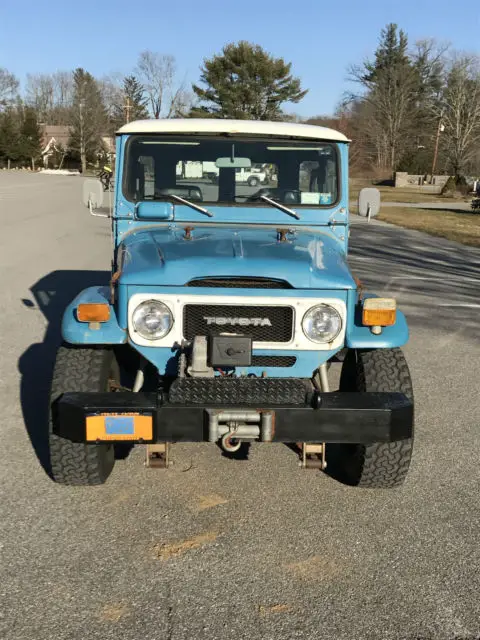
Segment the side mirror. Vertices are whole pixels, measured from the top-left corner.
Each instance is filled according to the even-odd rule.
[[[380,208],[380,191],[375,188],[364,188],[359,192],[358,207],[358,215],[369,219],[376,216],[379,212]]]
[[[96,213],[95,210],[102,207],[104,199],[104,191],[103,186],[100,180],[92,179],[88,179],[84,181],[83,188],[83,203],[89,210],[91,215],[98,217],[109,217],[108,214],[100,213]]]

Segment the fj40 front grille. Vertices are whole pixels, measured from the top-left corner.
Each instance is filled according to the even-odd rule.
[[[192,340],[196,336],[216,336],[225,333],[249,336],[256,342],[288,343],[292,339],[293,323],[293,308],[285,306],[251,306],[188,304],[184,306],[183,317],[183,332],[185,339]]]

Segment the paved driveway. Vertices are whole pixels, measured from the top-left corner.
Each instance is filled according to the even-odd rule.
[[[63,307],[81,287],[107,279],[110,257],[109,222],[89,217],[80,204],[81,178],[0,173],[0,293],[0,389],[2,413],[2,439],[0,473],[0,637],[10,640],[169,639],[359,639],[474,638],[480,636],[479,381],[480,377],[479,304],[480,251],[395,227],[355,220],[352,229],[352,268],[367,284],[398,297],[410,320],[411,340],[405,350],[412,370],[417,404],[417,439],[413,466],[405,488],[393,491],[357,490],[340,485],[326,475],[299,470],[294,452],[282,445],[254,445],[249,460],[231,461],[209,444],[174,446],[175,467],[169,472],[144,470],[141,448],[124,460],[118,461],[110,481],[101,488],[69,488],[53,485],[41,467],[46,461],[44,416],[49,375]]]

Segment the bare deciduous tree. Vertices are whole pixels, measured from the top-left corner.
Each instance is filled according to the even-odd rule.
[[[447,70],[445,81],[440,103],[438,107],[438,116],[445,127],[442,136],[444,153],[452,170],[456,176],[460,176],[478,151],[480,143],[480,57],[461,55],[453,58]]]
[[[19,87],[19,83],[15,75],[11,73],[5,68],[0,68],[0,110],[10,105],[14,101]]]
[[[37,116],[40,122],[47,122],[55,104],[54,91],[54,83],[52,75],[48,74],[27,74],[26,91],[26,103],[30,106],[37,112]]]
[[[113,73],[97,81],[100,90],[107,115],[109,121],[112,122],[111,130],[113,133],[114,127],[113,122],[115,113],[117,113],[119,109],[123,108],[124,99],[123,86],[124,78],[121,73]]]
[[[177,71],[175,58],[170,55],[157,53],[147,50],[140,54],[135,72],[144,87],[149,103],[151,113],[155,119],[162,117],[171,118],[176,116],[185,109],[187,95],[184,88],[184,83],[177,81]]]
[[[57,107],[69,108],[72,104],[73,100],[74,87],[73,78],[73,73],[70,71],[59,71],[52,74],[54,89],[54,100]]]
[[[69,124],[70,118],[70,111],[73,99],[73,81],[72,72],[62,71],[51,74],[27,74],[26,94],[25,98],[28,105],[36,110],[38,121],[52,125],[65,125]]]

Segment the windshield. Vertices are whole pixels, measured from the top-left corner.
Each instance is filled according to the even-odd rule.
[[[123,189],[125,195],[130,201],[159,200],[166,199],[173,194],[195,203],[236,205],[255,204],[266,206],[265,197],[288,206],[323,207],[334,205],[338,199],[339,168],[337,146],[331,143],[230,137],[212,137],[156,136],[133,136],[128,139],[124,170]]]

